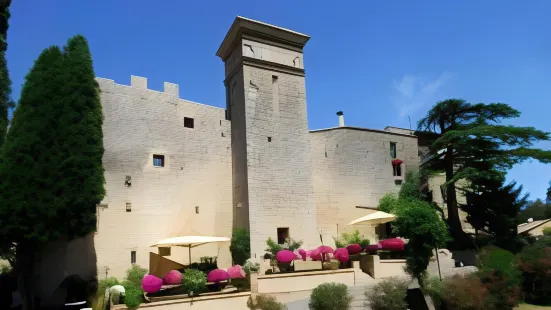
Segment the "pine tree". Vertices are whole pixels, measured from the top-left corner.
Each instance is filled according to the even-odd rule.
[[[444,172],[446,177],[446,193],[447,221],[452,235],[455,241],[460,242],[465,240],[465,235],[462,229],[459,216],[456,192],[458,180],[500,179],[514,165],[526,159],[531,158],[547,163],[551,162],[551,152],[533,148],[533,144],[539,141],[547,141],[551,139],[551,134],[529,127],[519,127],[499,124],[502,120],[519,117],[520,112],[505,104],[500,103],[484,104],[472,104],[460,99],[449,99],[437,103],[418,124],[418,131],[431,133],[429,157],[425,168],[434,172]]]
[[[0,167],[0,240],[12,242],[16,245],[16,271],[22,279],[25,306],[32,310],[32,261],[46,243],[63,238],[69,239],[86,235],[96,229],[96,206],[104,196],[104,178],[102,164],[103,149],[102,132],[102,116],[98,86],[95,80],[91,57],[87,41],[81,35],[69,39],[63,52],[57,47],[51,47],[43,51],[26,77],[21,95],[5,145],[2,149]]]
[[[7,0],[3,1],[0,1],[0,147],[4,142],[8,125],[8,112],[9,108],[13,108],[13,103],[11,100],[11,80],[9,77],[9,72],[7,66],[6,56],[7,44],[7,33],[9,26],[9,22],[10,14],[9,7],[11,3],[11,0]]]

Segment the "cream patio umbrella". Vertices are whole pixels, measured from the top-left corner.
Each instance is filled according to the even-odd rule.
[[[164,247],[179,246],[188,248],[189,256],[189,263],[191,266],[191,248],[192,248],[206,244],[211,243],[228,242],[232,239],[225,237],[203,236],[182,236],[180,237],[174,237],[162,240],[151,246],[152,247]]]
[[[352,225],[360,223],[370,224],[373,225],[377,225],[387,223],[395,220],[397,216],[382,211],[378,211],[354,220],[347,224],[348,225]]]

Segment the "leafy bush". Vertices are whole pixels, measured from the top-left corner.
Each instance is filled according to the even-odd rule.
[[[310,295],[309,308],[311,310],[346,310],[350,308],[352,297],[349,295],[347,286],[343,284],[333,283],[324,283],[313,289],[311,296]]]
[[[12,269],[11,265],[7,263],[0,263],[0,274],[7,274],[11,273]]]
[[[246,229],[240,228],[236,228],[233,230],[230,247],[230,250],[234,264],[243,265],[248,258],[250,258],[250,237],[249,233]]]
[[[516,257],[510,252],[495,246],[487,246],[480,251],[478,258],[478,263],[479,271],[477,274],[483,284],[488,290],[490,294],[488,303],[492,305],[496,309],[511,309],[516,306],[520,296],[521,272],[518,265]]]
[[[248,258],[243,266],[243,270],[244,270],[246,274],[250,274],[252,272],[258,272],[260,268],[260,264],[257,262],[253,262],[249,257],[249,260]]]
[[[396,206],[397,202],[398,199],[396,195],[391,193],[387,193],[379,200],[378,209],[381,211],[388,213],[393,213]]]
[[[423,289],[424,294],[430,296],[436,309],[440,307],[444,298],[444,293],[445,287],[444,282],[439,279],[439,277],[434,276],[426,278],[424,282],[425,286]]]
[[[288,238],[286,239],[284,244],[279,244],[276,242],[270,237],[266,240],[267,248],[264,250],[269,253],[270,253],[272,257],[276,257],[275,256],[279,251],[284,250],[294,251],[299,249],[303,243],[302,241],[291,239],[293,238]]]
[[[126,280],[133,283],[136,287],[141,287],[142,280],[147,273],[149,271],[145,268],[143,268],[138,265],[134,264],[131,268],[127,270],[126,275]]]
[[[333,238],[335,242],[336,248],[344,248],[349,245],[352,244],[360,244],[364,249],[367,245],[371,244],[370,243],[369,239],[366,239],[363,235],[362,236],[358,230],[355,230],[351,233],[342,233],[340,237],[333,237]]]
[[[543,229],[543,235],[546,236],[551,236],[551,227],[547,227]]]
[[[488,299],[489,293],[487,289],[476,276],[471,274],[472,275],[456,275],[450,278],[444,279],[444,300],[447,309],[462,310],[486,310],[486,303]]]
[[[408,285],[406,281],[398,278],[389,278],[377,283],[372,289],[367,291],[364,293],[367,299],[365,306],[373,310],[384,310],[407,309],[407,305],[406,300]]]
[[[523,272],[523,281],[522,285],[525,296],[525,301],[536,304],[545,305],[551,304],[551,248],[549,245],[550,238],[545,238],[542,240],[538,240],[535,244],[527,246],[523,250],[518,256],[520,270]]]
[[[102,293],[107,289],[112,287],[113,286],[118,285],[120,284],[119,280],[115,277],[108,277],[98,282],[98,293]]]
[[[259,294],[253,299],[251,295],[247,302],[247,307],[252,310],[286,310],[287,308],[286,306],[279,302],[273,297],[268,295]]]
[[[125,280],[122,285],[125,289],[125,296],[124,298],[125,304],[129,310],[137,309],[142,302],[143,300],[143,291],[140,286],[136,286],[135,283],[128,280]]]
[[[207,279],[206,275],[201,271],[194,269],[186,269],[183,275],[182,280],[182,286],[185,291],[194,295],[198,294],[205,291],[206,287]]]
[[[413,277],[417,278],[421,286],[423,286],[422,280],[432,256],[434,247],[443,247],[449,239],[449,233],[446,225],[431,206],[426,201],[407,199],[400,199],[396,201],[394,212],[397,217],[393,224],[393,228],[399,236],[409,240],[406,249],[406,269]]]

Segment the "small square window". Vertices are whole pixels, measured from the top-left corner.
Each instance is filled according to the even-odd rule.
[[[163,155],[158,155],[154,154],[153,157],[153,165],[156,167],[164,167],[165,163],[165,156]]]
[[[136,251],[131,251],[131,264],[136,264]]]
[[[131,208],[131,204],[132,203],[128,202],[126,204],[126,212],[131,212],[132,206]]]
[[[192,118],[184,117],[184,127],[190,128],[194,128],[194,119]]]
[[[289,228],[285,227],[281,228],[277,228],[278,242],[278,244],[284,244],[285,242],[289,237]]]

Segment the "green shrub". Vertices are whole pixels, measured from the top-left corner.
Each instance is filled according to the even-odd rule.
[[[233,230],[230,247],[230,250],[234,264],[243,265],[246,260],[250,258],[250,237],[249,233],[246,229],[240,228],[236,228]]]
[[[370,242],[368,238],[367,240],[363,235],[362,236],[358,230],[355,230],[351,233],[342,233],[340,237],[333,237],[335,244],[337,248],[343,248],[351,244],[358,244],[362,246],[362,248],[365,248],[368,244],[369,246]]]
[[[142,302],[143,300],[143,293],[144,293],[140,286],[136,286],[135,283],[128,280],[127,280],[122,283],[122,284],[125,289],[125,295],[124,300],[125,304],[129,310],[137,309]]]
[[[346,310],[350,308],[352,297],[349,295],[347,286],[343,284],[333,283],[324,283],[313,289],[311,296],[310,295],[309,308],[311,310]]]
[[[427,278],[424,282],[425,286],[423,289],[424,294],[430,296],[436,309],[440,307],[444,298],[444,290],[445,288],[443,280],[442,282],[439,277],[432,276]]]
[[[257,262],[253,262],[249,257],[243,266],[243,269],[247,275],[253,272],[258,272],[260,268],[260,264]]]
[[[550,238],[544,238],[543,240],[539,240],[533,245],[526,246],[518,256],[519,266],[523,274],[523,279],[522,286],[526,302],[542,305],[547,305],[551,304],[551,248],[549,245]]]
[[[381,211],[388,213],[393,213],[397,203],[398,199],[397,195],[391,193],[387,193],[379,200],[378,209]]]
[[[138,265],[134,264],[131,268],[126,271],[126,280],[133,283],[136,287],[141,287],[142,280],[147,273],[149,271],[145,268],[143,268]]]
[[[384,310],[407,309],[407,305],[406,300],[408,285],[405,280],[397,278],[389,278],[378,283],[371,289],[364,293],[367,299],[365,306],[373,310]]]
[[[279,302],[273,297],[267,295],[259,294],[253,299],[251,295],[247,302],[247,307],[252,310],[286,310],[287,308],[286,306]]]
[[[107,289],[112,287],[113,286],[118,285],[120,284],[119,280],[115,277],[108,277],[98,282],[98,293],[103,293]]]
[[[444,279],[444,300],[447,309],[462,310],[488,310],[487,305],[489,294],[487,289],[475,275],[471,274],[472,275],[456,275],[450,278]]]
[[[185,291],[190,294],[195,295],[205,291],[206,287],[207,279],[206,275],[201,271],[193,269],[186,269],[183,275],[182,280],[182,286]]]
[[[11,273],[12,269],[11,265],[8,263],[0,263],[0,274],[7,274]]]
[[[551,236],[551,227],[547,227],[543,229],[543,235],[546,236]]]
[[[267,248],[264,250],[269,253],[271,253],[275,258],[276,253],[284,249],[283,246],[284,245],[279,244],[276,242],[270,237],[269,237],[266,242]]]

